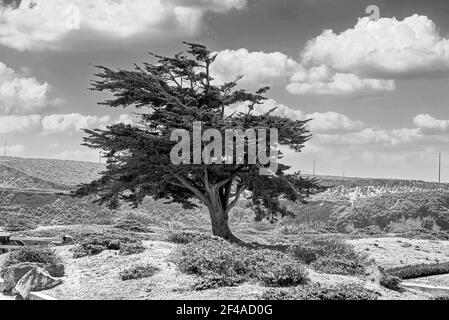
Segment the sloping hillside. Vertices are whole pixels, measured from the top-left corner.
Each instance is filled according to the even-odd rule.
[[[36,190],[69,190],[79,184],[88,182],[98,177],[98,173],[104,170],[104,165],[90,162],[71,161],[61,160],[4,157],[0,157],[0,188]]]

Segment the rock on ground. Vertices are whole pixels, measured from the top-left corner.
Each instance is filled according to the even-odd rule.
[[[18,294],[24,299],[28,299],[31,291],[41,291],[50,289],[55,287],[62,283],[62,280],[51,276],[46,270],[40,267],[34,267],[26,273],[19,281],[14,289],[14,293]]]

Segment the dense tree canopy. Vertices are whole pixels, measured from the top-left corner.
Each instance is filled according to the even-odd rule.
[[[146,196],[180,203],[186,208],[192,208],[198,203],[197,199],[209,209],[214,234],[232,241],[238,241],[228,227],[228,214],[243,194],[255,209],[257,219],[272,219],[276,216],[291,214],[286,208],[280,205],[280,199],[303,201],[307,196],[323,190],[314,179],[302,178],[299,173],[287,173],[289,167],[279,163],[276,171],[269,175],[261,175],[259,169],[268,166],[258,161],[254,164],[248,161],[248,148],[245,148],[245,161],[241,163],[233,162],[229,163],[173,164],[170,158],[170,152],[177,143],[169,138],[174,129],[184,129],[191,133],[194,121],[201,121],[203,130],[216,129],[223,133],[228,129],[278,129],[278,145],[285,145],[298,153],[311,135],[306,127],[307,121],[289,119],[273,115],[274,109],[264,114],[255,113],[254,109],[266,99],[265,95],[269,88],[261,88],[254,93],[238,88],[239,75],[231,82],[217,85],[209,72],[216,56],[205,47],[198,44],[186,43],[188,52],[175,54],[173,58],[151,54],[158,62],[138,65],[132,70],[114,70],[98,65],[100,71],[92,83],[92,90],[112,93],[114,97],[99,104],[109,107],[137,107],[140,120],[137,124],[115,124],[106,129],[85,130],[88,135],[84,139],[84,144],[92,148],[103,150],[107,159],[107,169],[100,179],[80,187],[76,195],[98,194],[100,203],[106,202],[113,207],[118,206],[123,200],[137,207]],[[247,103],[246,112],[232,112],[232,107],[238,103]],[[201,145],[202,150],[209,144],[204,140]],[[271,137],[265,142],[270,146]],[[248,147],[247,139],[244,146]]]

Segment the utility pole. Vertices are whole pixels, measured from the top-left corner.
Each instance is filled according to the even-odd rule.
[[[316,173],[316,160],[313,160],[313,175],[317,174]]]
[[[439,152],[439,165],[438,178],[438,182],[441,183],[441,152]]]
[[[103,163],[101,162],[102,160],[102,153],[100,150],[99,155],[99,164]]]

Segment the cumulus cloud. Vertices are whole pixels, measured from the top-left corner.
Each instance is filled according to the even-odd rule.
[[[109,116],[105,116],[101,117],[89,115],[84,115],[77,113],[73,113],[71,114],[54,114],[46,116],[36,115],[14,115],[0,116],[0,134],[20,133],[69,134],[73,134],[77,132],[81,132],[82,129],[97,128],[104,128],[108,125],[118,123],[135,124],[137,119],[133,115],[123,114],[114,120]]]
[[[318,95],[375,96],[382,95],[396,89],[395,80],[404,78],[423,77],[440,77],[449,75],[449,39],[439,36],[437,26],[426,16],[414,15],[401,20],[394,18],[382,18],[373,22],[367,17],[360,19],[355,26],[338,34],[331,30],[325,30],[317,37],[309,41],[301,52],[297,62],[280,52],[250,52],[246,49],[232,50],[225,50],[218,52],[217,63],[214,73],[219,81],[230,81],[238,74],[246,75],[245,84],[260,85],[284,85],[289,93],[303,95]]]
[[[41,115],[33,115],[17,116],[11,115],[13,116],[0,116],[0,134],[15,133],[26,133],[40,130],[41,124]]]
[[[180,0],[21,0],[19,7],[7,6],[0,8],[0,43],[7,46],[20,50],[51,48],[60,48],[60,41],[64,38],[74,34],[79,31],[92,32],[97,36],[111,37],[121,39],[144,33],[155,38],[159,38],[176,33],[187,36],[197,32],[200,26],[203,14],[207,12],[224,12],[233,9],[241,9],[246,6],[246,0],[196,0],[192,1]]]
[[[90,128],[103,127],[110,124],[111,120],[110,116],[97,117],[97,116],[84,115],[77,113],[70,114],[55,114],[43,117],[42,122],[42,130],[46,133],[72,133],[81,131],[81,129]]]
[[[255,105],[252,114],[257,115],[261,115],[266,113],[271,110],[275,109],[271,114],[275,115],[289,118],[293,120],[302,120],[306,119],[305,115],[299,110],[295,110],[283,104],[279,103],[273,99],[267,99],[261,104]],[[241,103],[235,104],[225,111],[229,115],[233,113],[241,113],[239,112],[247,113],[248,109],[249,102],[245,102]]]
[[[212,65],[212,75],[218,83],[229,82],[235,80],[236,76],[241,75],[245,77],[241,80],[241,84],[249,85],[253,87],[257,87],[271,85],[280,81],[286,82],[289,76],[293,74],[296,68],[298,67],[297,62],[280,52],[273,52],[269,53],[261,52],[250,52],[246,49],[242,48],[237,50],[224,50],[217,53],[216,61]]]
[[[419,128],[420,128],[423,134],[439,134],[444,133],[449,131],[449,120],[440,120],[433,117],[427,114],[421,114],[417,116],[413,119],[413,123]]]
[[[37,113],[46,109],[52,105],[58,104],[59,100],[50,101],[48,97],[50,86],[48,83],[41,83],[34,77],[27,75],[21,74],[6,66],[4,63],[0,62],[0,115],[11,114],[32,114]]]
[[[312,133],[318,132],[316,133],[325,132],[329,133],[333,132],[335,133],[344,132],[359,131],[365,128],[365,124],[361,121],[357,120],[353,120],[347,116],[340,113],[329,111],[331,112],[320,113],[316,112],[316,113],[307,114],[306,118],[311,119],[310,126]]]
[[[343,114],[334,111],[324,112],[318,112],[307,114],[304,113],[300,110],[291,108],[272,99],[268,99],[263,102],[263,104],[255,105],[252,114],[257,115],[261,115],[275,109],[271,114],[288,118],[292,120],[301,120],[312,119],[308,124],[309,128],[313,134],[318,133],[329,133],[327,134],[360,131],[366,127],[362,121],[354,120]],[[225,112],[229,115],[233,113],[244,112],[248,112],[248,102],[233,105],[230,109]]]
[[[428,17],[416,14],[399,21],[395,18],[382,18],[376,21],[372,21],[367,17],[360,19],[356,25],[352,28],[337,34],[330,30],[325,30],[321,35],[310,41],[302,53],[303,64],[315,66],[327,66],[338,72],[350,72],[362,77],[373,78],[394,79],[404,77],[429,76],[449,73],[449,39],[441,37],[435,24]]]
[[[381,93],[395,90],[395,84],[393,80],[373,79],[364,79],[352,73],[342,73],[336,72],[326,66],[322,65],[308,69],[300,66],[290,79],[290,83],[286,87],[287,91],[294,94],[308,94],[331,95],[349,95],[355,93],[361,96],[379,95]]]
[[[224,50],[217,53],[217,57],[215,62],[212,66],[212,75],[218,83],[234,81],[237,75],[242,75],[243,79],[239,82],[244,86],[253,89],[264,86],[285,85],[288,92],[293,94],[332,95],[353,95],[354,93],[360,96],[376,96],[395,89],[395,84],[393,80],[362,78],[352,73],[345,73],[337,72],[330,67],[324,65],[308,67],[290,58],[286,55],[280,52],[250,52],[246,49],[242,48],[237,50]]]

